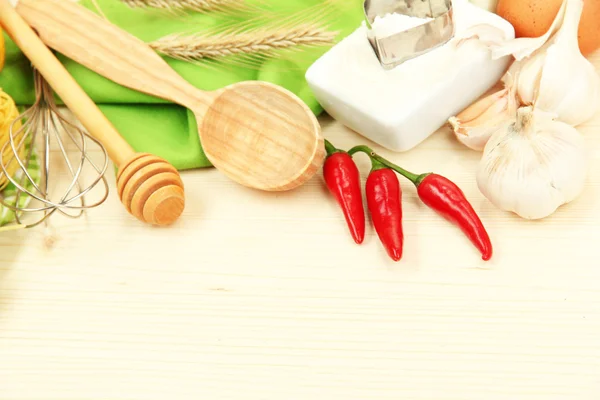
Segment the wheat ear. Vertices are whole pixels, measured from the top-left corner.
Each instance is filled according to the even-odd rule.
[[[232,10],[243,11],[248,9],[249,7],[245,0],[120,0],[125,4],[131,8],[159,9],[173,11],[177,12],[188,11],[200,12]]]
[[[238,33],[223,33],[215,35],[199,34],[184,35],[180,34],[172,34],[149,44],[154,50],[166,56],[187,61],[199,61],[205,59],[212,59],[241,54],[266,55],[276,50],[291,50],[303,46],[316,46],[333,44],[338,32],[329,31],[318,26],[310,24],[305,24],[289,29],[258,29],[250,32]]]

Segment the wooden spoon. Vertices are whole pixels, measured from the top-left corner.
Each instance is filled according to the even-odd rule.
[[[131,147],[119,134],[98,108],[77,83],[60,62],[12,7],[8,0],[0,0],[0,21],[7,32],[35,67],[44,77],[58,95],[88,131],[92,135],[103,144],[112,160],[119,168],[117,180],[119,196],[128,211],[141,221],[156,225],[167,225],[178,219],[184,208],[184,193],[183,184],[177,170],[165,160],[150,154],[136,153]]]
[[[19,0],[17,12],[35,29],[46,44],[68,57],[107,78],[129,88],[179,104],[191,110],[195,115],[202,145],[207,157],[214,166],[235,181],[245,186],[268,191],[279,191],[292,189],[308,181],[322,166],[325,156],[324,143],[318,121],[309,108],[292,93],[276,85],[258,81],[237,83],[213,92],[200,91],[182,78],[153,50],[143,42],[81,6],[65,0]]]

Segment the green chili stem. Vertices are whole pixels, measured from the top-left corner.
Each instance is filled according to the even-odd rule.
[[[384,164],[373,158],[371,158],[371,160],[372,166],[371,171],[375,171],[377,170],[384,169],[388,168],[388,167],[384,165]]]
[[[333,144],[326,139],[324,141],[327,154],[329,156],[339,151]]]
[[[373,163],[376,162],[385,166],[392,169],[412,182],[417,187],[428,174],[418,175],[408,171],[384,158],[376,153],[370,148],[364,145],[360,145],[354,147],[347,152],[351,156],[358,152],[362,152],[368,155],[371,159]]]

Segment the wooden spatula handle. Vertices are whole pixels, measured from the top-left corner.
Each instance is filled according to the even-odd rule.
[[[8,34],[76,117],[89,132],[103,144],[112,160],[119,166],[120,172],[118,183],[119,187],[128,187],[127,198],[119,194],[128,211],[144,222],[159,225],[165,225],[174,222],[181,214],[184,206],[183,185],[176,169],[165,161],[155,156],[135,153],[131,146],[124,140],[109,121],[68,72],[63,65],[12,7],[8,0],[0,0],[0,22]],[[146,158],[147,163],[134,164],[135,159]]]
[[[83,7],[70,1],[60,0],[19,0],[17,11],[38,34],[46,45],[103,76],[126,87],[179,104],[196,111],[209,106],[214,95],[198,90],[182,78],[153,50],[144,42]]]

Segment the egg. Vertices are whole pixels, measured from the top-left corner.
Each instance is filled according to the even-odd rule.
[[[559,10],[562,4],[562,0],[499,0],[497,6],[496,13],[508,21],[514,26],[517,37],[538,37],[542,35],[549,29]],[[585,0],[583,12],[579,28],[579,43],[581,51],[584,55],[588,55],[600,47],[600,4],[600,0]]]

